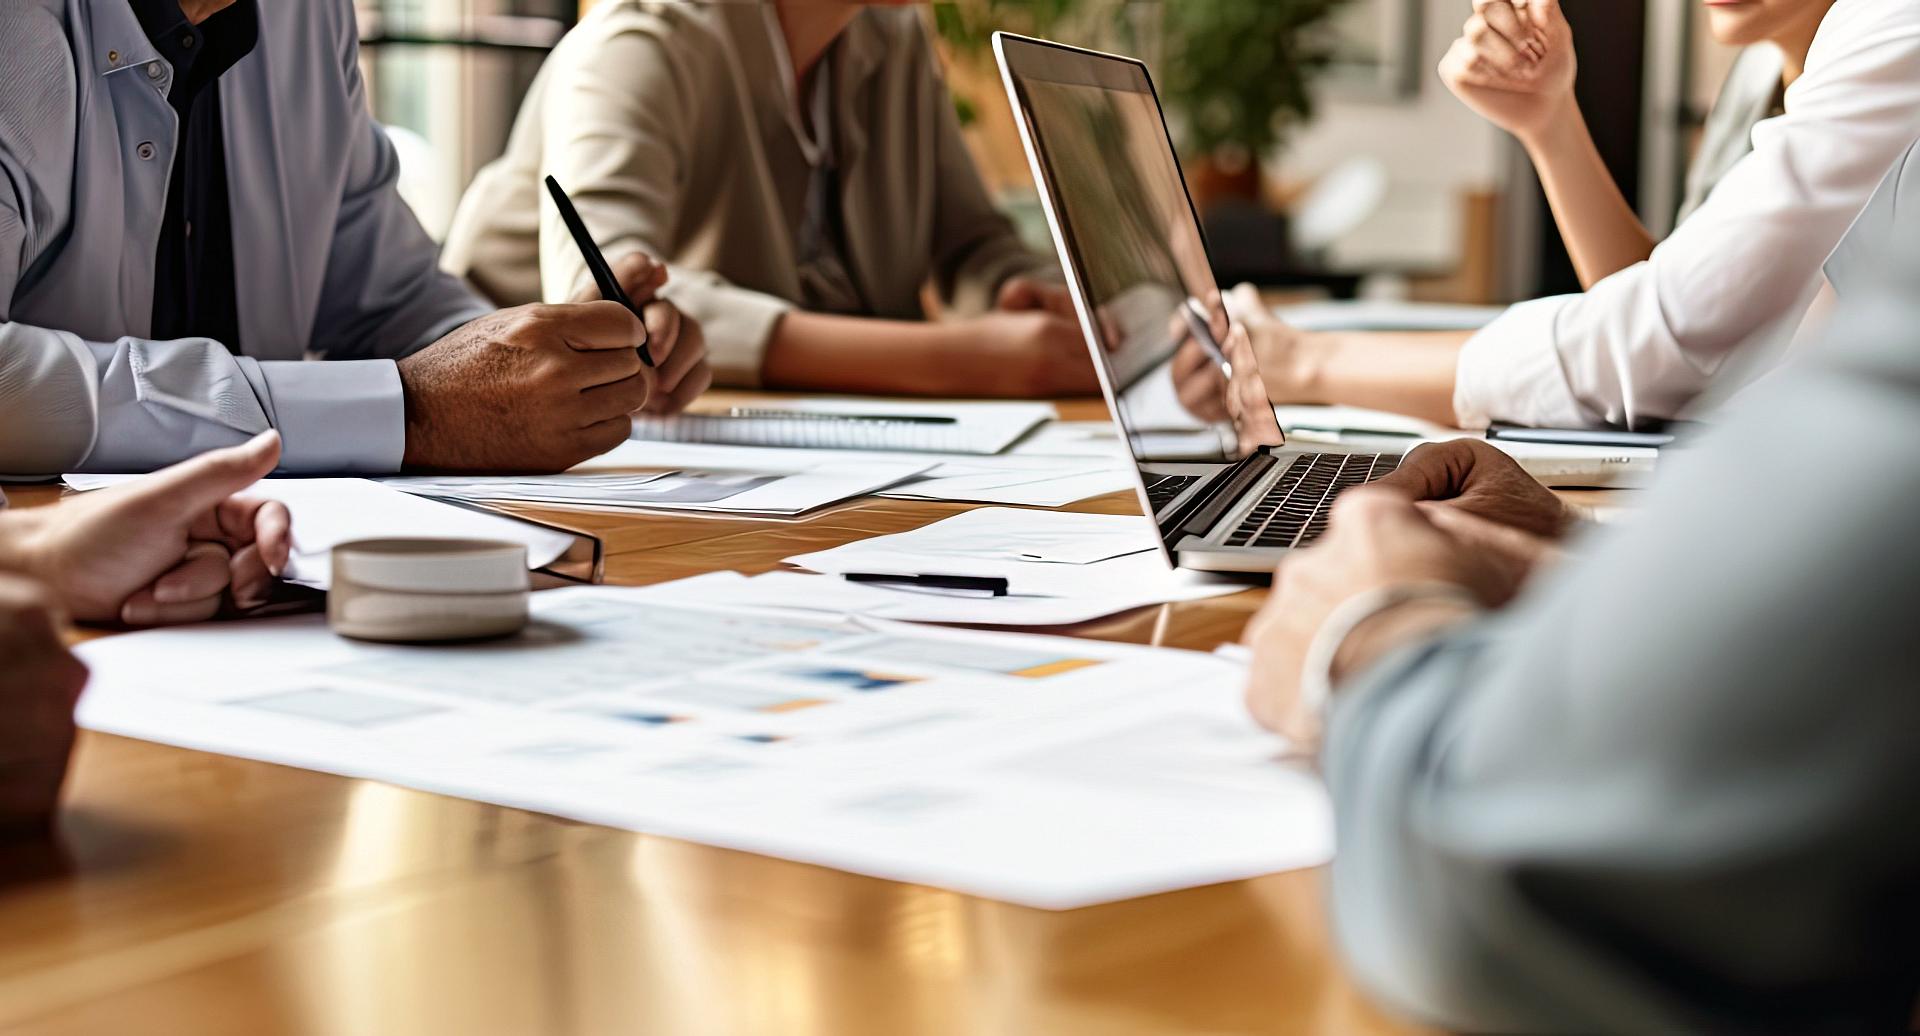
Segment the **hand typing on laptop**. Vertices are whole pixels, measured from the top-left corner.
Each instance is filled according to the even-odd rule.
[[[1498,607],[1514,599],[1535,574],[1560,560],[1556,542],[1571,522],[1566,507],[1505,454],[1479,440],[1458,440],[1422,446],[1407,454],[1397,470],[1340,499],[1327,532],[1314,546],[1288,555],[1276,572],[1273,595],[1247,630],[1245,642],[1256,649],[1248,703],[1261,722],[1307,745],[1317,742],[1324,695],[1303,691],[1303,683],[1319,680],[1323,687],[1441,626],[1470,617],[1480,605]]]
[[[1422,445],[1409,453],[1396,471],[1381,478],[1376,485],[1405,494],[1437,513],[1459,512],[1538,536],[1556,539],[1564,535],[1574,521],[1573,514],[1561,499],[1531,476],[1510,456],[1483,440],[1459,439]]]
[[[1247,628],[1243,642],[1254,650],[1248,692],[1248,707],[1260,722],[1308,748],[1318,744],[1325,694],[1313,694],[1307,685],[1312,672],[1325,686],[1362,667],[1399,644],[1475,615],[1480,606],[1509,598],[1515,588],[1500,573],[1477,563],[1472,549],[1437,527],[1406,496],[1367,487],[1347,494],[1336,504],[1330,529],[1314,546],[1291,553],[1279,566],[1268,602]],[[1330,656],[1314,658],[1323,643],[1334,649]],[[1366,606],[1367,612],[1343,618],[1355,606]]]

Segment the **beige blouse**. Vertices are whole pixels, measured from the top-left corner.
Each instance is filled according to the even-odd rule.
[[[1056,264],[1026,248],[992,203],[967,152],[925,28],[916,10],[863,10],[814,73],[825,81],[829,147],[812,147],[795,129],[795,94],[788,82],[783,44],[756,3],[661,3],[603,0],[562,42],[538,74],[502,158],[483,170],[462,202],[444,249],[443,264],[503,305],[569,298],[591,278],[539,182],[550,173],[566,188],[610,261],[636,250],[667,260],[673,279],[666,295],[704,326],[717,377],[723,384],[756,385],[768,341],[783,314],[795,308],[900,319],[922,319],[921,288],[932,281],[947,306],[960,315],[985,311],[1002,283],[1017,275],[1050,271]]]

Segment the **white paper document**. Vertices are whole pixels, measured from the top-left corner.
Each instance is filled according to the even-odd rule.
[[[998,454],[1056,414],[1050,403],[898,402],[867,399],[809,398],[719,413],[635,418],[633,439],[771,447],[971,454]]]
[[[858,566],[867,556],[913,557],[929,567],[925,571],[947,574],[970,574],[938,567],[965,562],[1010,563],[1045,562],[1082,565],[1154,550],[1158,547],[1158,536],[1150,521],[1142,516],[1047,512],[983,506],[909,531],[861,540],[834,549],[787,559],[790,563],[824,572],[873,571]]]
[[[971,469],[963,462],[951,462],[940,465],[948,473],[938,477],[922,477],[880,494],[892,498],[969,502],[1037,507],[1061,507],[1083,500],[1134,489],[1134,476],[1130,471],[1107,466],[1089,468],[1085,461],[1016,467],[1004,463],[1018,458],[987,458],[997,462]]]
[[[487,514],[416,497],[361,478],[267,478],[243,492],[248,495],[284,502],[292,519],[292,553],[284,576],[288,581],[324,590],[330,586],[330,553],[337,545],[364,539],[417,537],[502,540],[526,545],[530,569],[548,566],[563,556],[576,539],[573,535],[503,516]],[[83,491],[103,488],[142,477],[138,475],[72,474],[64,478],[72,488]]]
[[[1127,460],[1126,450],[1120,440],[1117,426],[1110,420],[1084,421],[1068,421],[1056,420],[1043,425],[1018,442],[1008,451],[1008,455],[1054,458],[1084,458],[1106,460],[1122,466]]]
[[[536,476],[411,476],[382,478],[382,483],[394,489],[420,496],[494,503],[515,503],[561,506],[619,506],[634,493],[651,483],[677,473],[669,471],[625,474]]]
[[[949,597],[920,590],[880,586],[861,596],[857,612],[913,621],[1009,625],[1052,625],[1084,621],[1144,606],[1225,596],[1245,590],[1245,584],[1206,574],[1172,569],[1158,548],[1151,524],[1143,517],[981,508],[909,532],[865,539],[831,549],[787,558],[789,564],[831,576],[862,573],[910,576],[924,574],[1005,578],[1009,586],[1008,597]],[[788,596],[797,586],[789,581],[755,582],[746,587],[704,586],[700,592],[725,594],[726,601],[794,605]],[[849,591],[820,587],[822,595],[848,604],[853,598]]]
[[[834,576],[780,570],[751,577],[735,572],[717,572],[646,588],[650,595],[703,606],[758,608],[956,625],[1038,627],[1084,623],[1144,607],[1219,596],[1247,589],[1202,573],[1169,572],[1157,555],[1139,555],[1080,569],[1097,578],[1097,586],[1062,595],[1017,590],[1005,596],[927,590],[881,584],[856,583]],[[1124,578],[1121,573],[1141,573],[1137,578]]]
[[[106,637],[78,649],[95,676],[78,712],[89,729],[422,789],[1058,910],[1324,863],[1332,853],[1331,810],[1318,779],[1245,716],[1242,666],[1212,656],[1115,644],[696,608],[618,589],[579,588],[534,595],[535,625],[515,640],[483,645],[408,647],[361,644],[332,636],[316,616]]]
[[[792,517],[881,490],[917,476],[931,466],[927,461],[864,460],[826,463],[796,471],[677,471],[618,474],[583,471],[535,478],[439,477],[387,479],[386,484],[406,492],[431,497],[489,503],[523,503],[606,511],[693,511],[769,517]]]
[[[877,494],[886,497],[1053,507],[1133,488],[1132,466],[1124,461],[1110,425],[1099,423],[1108,430],[1104,436],[1084,425],[1044,426],[1005,454],[989,456],[872,451],[791,449],[687,443],[631,441],[570,471],[565,477],[610,474],[657,467],[709,472],[797,473],[827,465],[911,464],[924,469],[918,474]]]

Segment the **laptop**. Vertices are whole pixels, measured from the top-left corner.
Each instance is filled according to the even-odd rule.
[[[1310,543],[1324,531],[1333,501],[1341,492],[1388,474],[1401,460],[1397,454],[1304,451],[1286,446],[1250,349],[1226,354],[1229,326],[1202,233],[1148,68],[1136,60],[998,32],[993,47],[1103,392],[1135,462],[1139,498],[1159,530],[1161,548],[1173,566],[1204,571],[1268,573],[1288,551]],[[1212,429],[1185,409],[1183,389],[1198,386],[1198,408],[1237,415]],[[1233,411],[1203,401],[1229,394],[1250,403]],[[1196,441],[1212,447],[1197,461]]]

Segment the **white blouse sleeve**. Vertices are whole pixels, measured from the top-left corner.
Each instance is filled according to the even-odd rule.
[[[1700,210],[1641,263],[1606,278],[1585,293],[1517,305],[1469,341],[1460,358],[1453,401],[1462,427],[1481,427],[1495,420],[1542,426],[1622,425],[1675,416],[1712,382],[1736,349],[1778,352],[1791,337],[1820,288],[1822,265],[1894,162],[1920,134],[1920,4],[1885,0],[1839,0],[1820,27],[1803,75],[1786,93],[1786,114],[1754,128],[1755,151],[1732,170]]]

